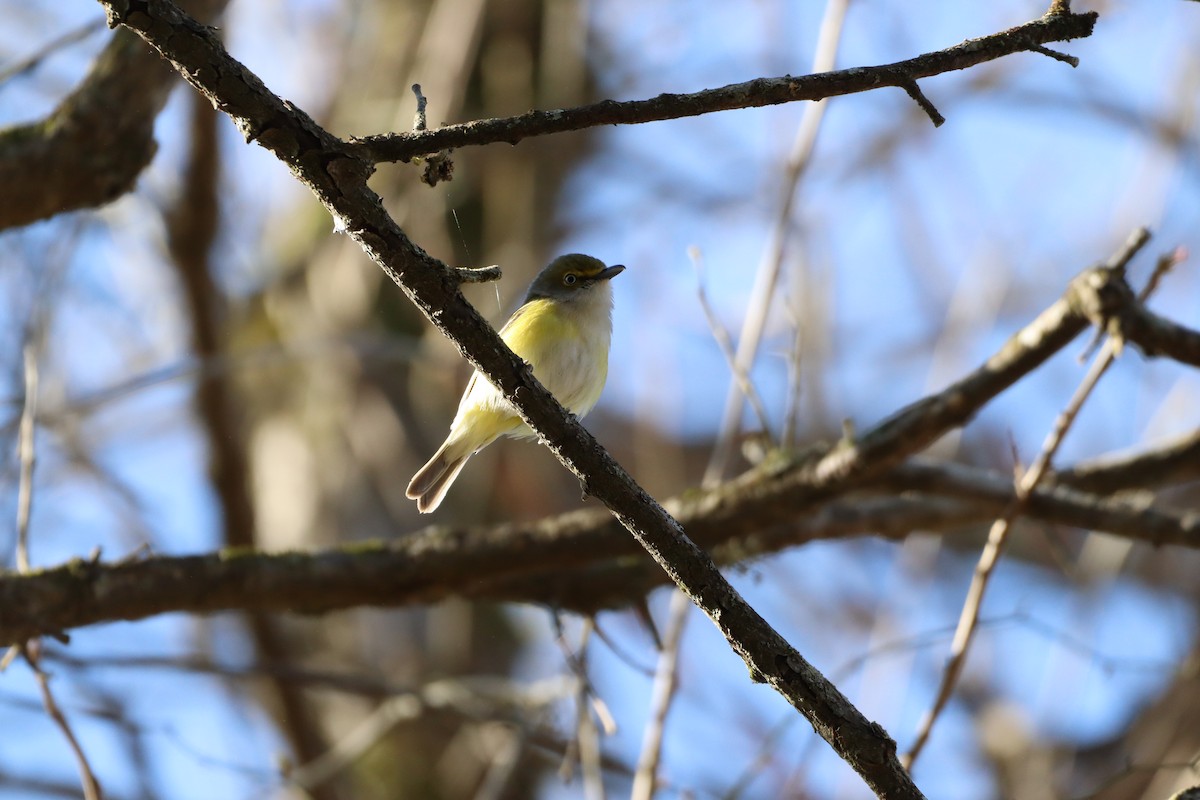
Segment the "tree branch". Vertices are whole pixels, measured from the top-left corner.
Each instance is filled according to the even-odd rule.
[[[322,129],[306,114],[269,92],[259,79],[231,57],[210,30],[190,19],[166,0],[103,0],[111,24],[126,24],[177,66],[181,75],[231,117],[242,132],[279,157],[302,183],[310,188],[343,228],[431,320],[512,403],[564,464],[578,476],[588,492],[600,499],[691,599],[712,619],[735,651],[745,660],[754,679],[769,683],[812,722],[818,733],[857,771],[880,798],[918,798],[923,797],[897,759],[895,743],[880,726],[867,720],[836,688],[800,656],[726,581],[710,558],[685,535],[678,522],[642,490],[534,378],[527,364],[515,356],[463,297],[448,269],[411,242],[384,210],[379,197],[366,184],[372,167],[352,148]],[[200,572],[213,566],[211,558],[190,563]],[[194,587],[204,582],[187,580]]]
[[[1106,493],[1164,486],[1168,484],[1200,480],[1200,430],[1196,430],[1149,452],[1105,458],[1056,472],[1052,478],[1058,483],[1098,493]]]
[[[104,563],[78,559],[57,567],[0,576],[0,646],[93,624],[181,612],[199,614],[230,611],[319,613],[362,606],[402,606],[434,602],[451,596],[550,604],[587,612],[626,604],[666,581],[661,572],[636,556],[639,549],[606,514],[585,510],[526,524],[456,529],[432,526],[396,542],[358,544],[312,552],[261,553],[250,550],[228,550],[201,556],[156,556],[140,560]],[[721,562],[732,563],[817,540],[869,534],[901,539],[913,530],[949,531],[992,520],[1014,497],[1011,476],[978,468],[918,461],[901,465],[864,488],[813,508],[802,502],[790,515],[791,523],[754,529],[687,515],[688,500],[668,501],[700,542],[720,553]],[[1157,546],[1172,545],[1200,549],[1200,513],[1149,508],[1144,499],[1103,496],[1047,482],[1031,494],[1027,518],[1105,532]],[[760,501],[748,492],[737,507],[751,513]]]
[[[141,171],[150,163],[157,149],[153,136],[154,123],[176,81],[176,75],[134,33],[120,30],[97,59],[86,78],[45,119],[0,130],[0,229],[17,227],[67,211],[103,205],[132,190]],[[225,5],[225,0],[192,0],[188,6],[203,19],[213,19]]]
[[[1109,326],[1120,341],[1134,343],[1146,357],[1168,357],[1176,361],[1200,368],[1200,333],[1166,319],[1150,311],[1130,295],[1122,296],[1120,306],[1109,319]]]
[[[902,88],[919,102],[924,98],[917,86],[918,79],[964,69],[1019,52],[1047,53],[1043,45],[1090,36],[1098,16],[1095,12],[1082,13],[1052,13],[1011,29],[892,64],[846,69],[796,77],[763,78],[689,94],[663,94],[651,99],[622,102],[610,100],[568,109],[528,112],[515,117],[480,120],[434,129],[363,137],[350,142],[362,157],[375,162],[401,161],[451,148],[503,142],[514,144],[526,138],[609,125],[628,125],[701,115],[720,111],[822,99],[888,87]],[[921,105],[936,126],[940,124],[941,116],[927,99]]]

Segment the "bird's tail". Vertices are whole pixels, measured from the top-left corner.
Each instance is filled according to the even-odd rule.
[[[413,477],[406,490],[406,497],[415,500],[419,513],[430,513],[438,507],[473,451],[461,455],[455,452],[448,452],[452,447],[452,441],[448,440],[422,468]]]

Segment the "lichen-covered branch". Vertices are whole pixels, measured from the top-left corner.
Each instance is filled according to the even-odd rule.
[[[142,619],[162,613],[238,611],[315,613],[361,606],[421,605],[453,596],[550,604],[583,611],[626,605],[668,579],[607,514],[599,512],[576,512],[531,523],[456,529],[433,526],[397,542],[350,545],[316,552],[261,553],[250,550],[229,550],[209,555],[160,557],[112,563],[78,560],[58,567],[0,576],[0,646],[102,622]],[[727,564],[816,540],[866,535],[902,538],[914,530],[952,532],[987,522],[1013,500],[1013,483],[1006,475],[977,468],[918,460],[897,467],[854,491],[817,505],[801,501],[791,508],[788,523],[765,527],[714,520],[693,513],[698,504],[680,498],[666,502],[695,537]],[[1200,549],[1200,514],[1152,507],[1141,498],[1104,496],[1050,482],[1032,492],[1026,516],[1031,520],[1103,531],[1144,543]],[[748,484],[741,496],[725,498],[752,518],[758,503],[787,504],[786,496],[762,500]],[[1160,454],[1152,451],[1141,460],[1156,462]]]
[[[44,119],[0,130],[0,229],[18,227],[68,211],[104,205],[130,191],[158,149],[153,137],[155,122],[177,80],[176,74],[162,63],[158,55],[131,31],[119,31],[93,64],[88,76]],[[191,0],[188,7],[202,19],[212,19],[224,7],[226,0]]]
[[[748,666],[754,679],[769,683],[810,720],[820,735],[853,767],[880,798],[919,798],[923,797],[897,759],[895,742],[878,725],[869,721],[750,606],[723,577],[711,558],[685,535],[678,522],[644,492],[534,378],[528,366],[515,356],[461,294],[453,272],[415,245],[386,213],[378,196],[366,185],[372,166],[352,148],[319,127],[308,115],[269,92],[259,79],[227,53],[212,31],[187,17],[166,0],[101,0],[108,10],[110,22],[133,29],[174,64],[184,78],[229,116],[245,135],[277,156],[318,198],[342,227],[428,317],[510,401],[558,457],[613,514],[681,589],[705,612]],[[193,568],[205,573],[212,561],[190,562]]]

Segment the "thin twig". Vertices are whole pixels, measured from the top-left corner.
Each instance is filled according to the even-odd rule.
[[[717,317],[708,299],[703,276],[703,267],[699,248],[693,246],[688,248],[688,254],[696,274],[697,286],[697,298],[713,337],[729,368],[741,393],[750,404],[765,437],[774,442],[768,417],[760,395],[751,378],[743,368],[738,364],[729,332]],[[720,474],[706,474],[702,481],[702,485],[711,485],[720,479]]]
[[[477,268],[455,267],[452,271],[458,281],[462,283],[481,283],[495,281],[499,280],[502,276],[500,265],[491,265]]]
[[[32,504],[33,475],[36,462],[35,436],[38,400],[38,369],[34,344],[30,342],[23,347],[24,367],[24,405],[20,421],[18,442],[19,478],[16,524],[16,562],[19,572],[25,573],[30,570],[28,535]]]
[[[425,131],[427,128],[427,99],[422,92],[421,84],[415,83],[410,87],[416,98],[416,109],[414,117],[413,126],[413,131]]]
[[[1078,58],[1044,46],[1038,45],[1030,48],[1030,52],[1035,52],[1070,65],[1074,68],[1078,67],[1080,62]]]
[[[426,708],[420,696],[414,693],[405,693],[386,700],[318,757],[300,766],[284,766],[284,776],[289,784],[306,789],[323,785],[352,764],[364,753],[383,739],[386,734],[402,721],[418,718]]]
[[[789,315],[794,329],[788,359],[787,384],[785,400],[784,420],[780,436],[780,449],[793,449],[796,445],[796,437],[800,422],[802,382],[802,363],[806,339],[805,334],[805,321],[801,317],[800,308]]]
[[[597,699],[588,679],[585,660],[587,647],[595,623],[588,616],[583,619],[579,647],[573,651],[567,642],[560,615],[556,613],[552,616],[556,632],[556,640],[559,644],[569,668],[577,679],[576,700],[576,726],[575,749],[581,768],[585,800],[604,800],[603,771],[598,732],[591,710],[593,699]],[[559,772],[568,779],[571,771],[570,748]],[[611,715],[606,714],[600,718],[611,725]]]
[[[443,150],[436,153],[428,154],[416,160],[424,162],[422,182],[431,187],[442,181],[450,180],[453,175],[454,165],[449,156],[449,150]],[[415,83],[410,87],[416,98],[416,110],[413,123],[413,133],[420,133],[427,130],[427,100],[419,83]],[[460,280],[467,282],[493,280],[499,278],[499,271],[495,272],[495,277],[483,277],[483,270],[474,276],[461,274],[470,271],[458,269]]]
[[[683,632],[691,606],[690,600],[681,592],[674,591],[671,598],[663,642],[653,688],[650,712],[645,729],[630,796],[631,800],[652,800],[656,787],[666,718],[676,693],[678,659]]]
[[[798,185],[810,162],[827,105],[825,99],[805,107],[785,169],[777,213],[774,219],[768,245],[759,263],[749,305],[742,327],[732,370],[734,378],[727,393],[724,412],[718,431],[718,437],[706,471],[706,477],[720,479],[728,468],[740,430],[743,396],[737,375],[749,375],[756,360],[782,268],[786,243]],[[813,73],[828,72],[835,65],[849,0],[828,0],[819,31],[813,62]]]
[[[951,645],[951,654],[943,672],[933,704],[920,723],[913,745],[903,758],[903,762],[910,770],[927,742],[933,727],[954,691],[975,633],[985,592],[1001,555],[1015,519],[1023,513],[1033,492],[1046,474],[1069,429],[1100,379],[1114,361],[1119,348],[1119,340],[1109,337],[1071,399],[1056,419],[1036,459],[1017,481],[1014,500],[991,527],[985,547],[977,564]],[[1148,240],[1149,232],[1142,227],[1132,234],[1120,256],[1109,267],[1115,270],[1124,270],[1129,260]],[[1160,276],[1173,262],[1160,261],[1140,299],[1144,300],[1157,284]]]
[[[102,17],[83,24],[56,37],[45,43],[29,56],[0,67],[0,85],[37,68],[44,60],[70,45],[83,40],[89,36],[104,29],[106,23]]]
[[[38,659],[40,642],[35,640],[22,647],[22,654],[30,667],[38,684],[45,710],[62,732],[76,759],[85,800],[101,800],[102,794],[100,786],[92,770],[85,754],[68,721],[56,702],[49,685],[49,677],[40,667]]]
[[[24,401],[18,429],[18,454],[19,468],[18,491],[15,529],[16,533],[15,560],[18,573],[28,573],[31,566],[28,541],[29,524],[32,510],[33,478],[36,461],[36,444],[35,439],[38,399],[38,368],[34,344],[30,340],[23,349],[24,373]],[[0,659],[0,672],[6,671],[23,647],[22,643],[12,643]]]
[[[922,109],[930,119],[935,127],[939,127],[945,123],[945,118],[923,92],[918,85],[917,81],[913,80],[902,87],[914,102]]]
[[[892,64],[819,72],[810,75],[767,78],[686,94],[666,94],[649,99],[621,102],[606,100],[590,105],[564,109],[528,112],[514,117],[478,120],[414,133],[396,133],[363,137],[350,141],[357,154],[373,162],[406,160],[450,148],[505,142],[513,144],[530,137],[605,126],[635,124],[700,115],[725,110],[764,106],[799,101],[813,101],[886,87],[905,88],[917,80],[972,66],[1019,52],[1028,52],[1047,44],[1090,36],[1097,17],[1096,13],[1079,14],[1065,13],[1045,16],[1007,30]]]
[[[783,737],[797,721],[793,715],[782,718],[761,737],[759,744],[759,752],[741,771],[738,777],[720,798],[720,800],[740,800],[750,786],[778,756],[776,749]]]

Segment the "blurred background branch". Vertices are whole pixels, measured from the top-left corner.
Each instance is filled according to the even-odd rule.
[[[0,229],[25,225],[66,211],[103,205],[129,192],[157,150],[153,135],[156,120],[177,80],[176,74],[133,33],[117,33],[77,87],[45,119],[0,129],[0,199]],[[184,6],[200,20],[213,20],[225,6],[227,0],[191,0]],[[54,46],[65,47],[77,41],[77,37],[59,37]]]

